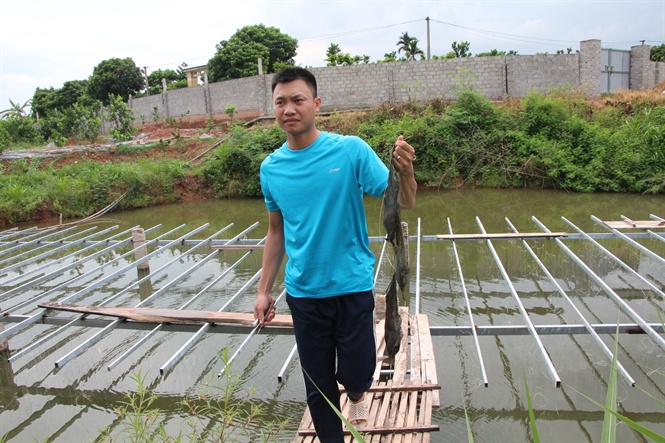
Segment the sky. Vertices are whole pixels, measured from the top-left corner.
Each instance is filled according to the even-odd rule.
[[[599,39],[603,48],[627,50],[643,43],[653,47],[665,43],[665,0],[614,0],[596,1],[575,0],[453,1],[331,1],[179,0],[0,0],[0,111],[10,107],[10,101],[21,104],[31,99],[37,88],[59,88],[67,81],[88,79],[99,62],[112,58],[131,58],[140,68],[147,67],[148,73],[158,69],[177,69],[183,62],[190,66],[205,65],[214,54],[216,44],[229,38],[242,27],[260,24],[275,28],[299,41],[295,62],[302,67],[325,67],[326,49],[335,42],[345,54],[370,56],[372,63],[383,58],[385,54],[398,50],[397,41],[404,32],[419,39],[419,47],[426,52],[428,39],[431,55],[444,55],[452,50],[452,42],[469,41],[471,54],[497,49],[505,51],[514,50],[524,55],[579,48],[580,40]],[[427,29],[429,16],[429,40]]]

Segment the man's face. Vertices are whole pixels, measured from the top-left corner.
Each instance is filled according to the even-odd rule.
[[[312,91],[304,80],[298,79],[287,83],[278,83],[275,88],[273,94],[273,103],[275,116],[280,127],[291,136],[297,136],[315,130],[315,113],[319,110],[321,102],[320,98],[314,97]]]

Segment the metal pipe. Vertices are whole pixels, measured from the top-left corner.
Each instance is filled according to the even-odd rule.
[[[119,325],[124,320],[120,317],[101,331],[89,338],[60,359],[55,362],[56,368],[60,368],[101,339],[109,332]],[[161,294],[182,278],[204,264],[210,258],[215,256],[215,250],[210,255],[203,260],[173,279],[164,286],[154,293],[140,302],[134,307],[141,307]],[[105,300],[102,304],[106,304],[115,299],[128,290],[138,285],[156,273],[152,273],[147,276],[135,282],[116,295]],[[194,246],[179,256],[173,259],[161,267],[158,271],[161,270],[182,259],[183,256],[189,254],[198,248],[198,246]],[[230,228],[233,225],[229,225],[211,236],[211,238]],[[151,254],[147,254],[144,258],[136,260],[135,265],[136,266]],[[196,232],[208,227],[207,223],[196,230]],[[203,241],[198,245],[201,246],[207,242]],[[193,230],[189,235],[194,234]]]
[[[526,325],[476,325],[475,328],[479,336],[498,336],[503,335],[522,336],[531,335]],[[582,335],[589,333],[583,324],[571,324],[569,325],[533,325],[539,335]],[[471,326],[430,326],[429,330],[432,336],[444,337],[449,336],[472,335]],[[218,324],[213,328],[209,328],[208,333],[214,333],[243,334],[252,329],[254,325],[228,324]],[[163,331],[195,333],[201,325],[197,323],[174,323],[164,324]],[[84,319],[78,317],[73,320],[76,326],[85,326],[93,328],[104,328],[113,321],[105,318],[90,318]],[[122,323],[117,329],[144,331],[148,331],[154,327],[154,323],[134,321]],[[632,323],[618,323],[618,329],[620,334],[646,334],[639,324]],[[271,326],[262,329],[267,335],[293,335],[293,327]],[[617,330],[617,324],[591,324],[593,330],[600,335],[604,334],[613,335]],[[71,322],[71,318],[47,317],[43,319],[42,325],[64,326]],[[8,315],[0,317],[0,323],[18,323],[30,318],[24,315]],[[659,333],[665,333],[662,323],[650,323],[649,326]]]
[[[207,285],[198,293],[192,297],[178,309],[183,310],[187,308],[192,303],[202,295],[210,288],[227,275],[241,263],[246,258],[250,255],[252,251],[248,251],[244,255]],[[147,334],[107,366],[108,371],[112,370],[115,366],[121,362],[155,334],[163,328],[163,323],[160,323]],[[226,243],[230,244],[236,240],[232,239]]]
[[[0,273],[4,274],[32,263],[65,249],[70,248],[70,246],[62,243],[64,239],[56,243],[62,245],[59,247],[14,264],[1,269],[0,268]],[[80,236],[82,234],[96,229],[95,226],[84,231],[75,233],[65,239]],[[25,274],[24,274],[2,281],[0,284],[5,285],[19,278],[23,278]],[[40,250],[48,247],[51,245],[44,245],[22,254],[20,256]],[[10,261],[15,257],[11,257],[2,261],[4,262]],[[105,230],[105,233],[113,229],[117,229],[117,225],[115,227]],[[85,237],[90,238],[99,235],[99,233]]]
[[[549,279],[551,283],[553,283],[559,292],[577,314],[582,321],[587,331],[606,354],[610,361],[614,361],[614,354],[606,345],[583,315],[578,309],[544,264],[530,246],[526,240],[522,240],[523,245]],[[635,386],[635,381],[629,374],[617,359],[617,367],[623,376],[630,382],[632,386]],[[509,226],[514,232],[518,232],[507,217],[505,219]]]
[[[665,350],[665,340],[661,337],[623,300],[596,274],[575,254],[565,245],[558,239],[553,239],[557,243],[571,259],[572,259],[590,276],[631,319],[641,326],[644,330],[661,348]],[[539,225],[542,229],[546,231],[548,230],[536,217],[532,217],[533,221]]]
[[[6,239],[25,234],[25,233],[30,232],[36,231],[38,229],[35,227],[31,227],[21,231],[16,227],[11,228],[6,230],[0,231],[0,243],[4,242],[7,240]]]
[[[283,380],[285,372],[292,362],[294,360],[297,349],[297,344],[294,344],[291,351],[290,352],[286,359],[284,364],[280,370],[278,374],[278,381],[280,384]]]
[[[160,367],[160,374],[163,375],[174,366],[203,335],[203,334],[207,332],[211,326],[211,323],[206,323],[178,350],[177,350],[165,364]],[[261,268],[237,291],[232,298],[233,301],[238,297],[246,292],[259,278],[261,274]],[[222,312],[229,305],[230,301],[229,301],[217,312]],[[232,360],[229,360],[229,365]],[[257,322],[254,323],[256,326]]]
[[[18,240],[11,242],[7,242],[0,245],[0,248],[8,247],[10,248],[5,250],[0,251],[0,255],[6,255],[14,251],[22,248],[27,246],[31,246],[42,242],[46,239],[55,236],[61,235],[63,231],[60,231],[46,235],[48,232],[52,232],[55,228],[51,228],[45,231],[39,231],[33,234],[25,236]],[[25,241],[37,237],[39,237],[35,240]],[[17,232],[14,236],[19,234]],[[12,248],[10,245],[14,245]],[[1,264],[4,260],[0,262]]]
[[[54,331],[37,341],[32,343],[17,353],[11,356],[10,361],[16,360],[28,352],[53,338],[63,332],[69,327],[75,325],[82,320],[86,318],[86,314],[70,321]],[[20,324],[24,324],[23,328],[43,318],[49,310],[45,309],[42,313],[28,318]],[[112,265],[128,255],[133,254],[135,249],[124,254],[99,268],[101,271],[104,267]],[[86,288],[60,301],[62,303],[66,302],[88,292]],[[99,306],[104,306],[119,296],[119,293],[102,301]],[[154,273],[143,278],[131,286],[131,288],[154,275]],[[162,235],[167,236],[185,226],[182,225]],[[53,290],[47,292],[51,292],[71,283],[69,280]],[[146,246],[151,245],[157,239],[146,242]],[[162,250],[160,250],[149,254],[150,258]],[[165,268],[171,262],[158,269],[155,273]],[[146,232],[153,230],[161,225],[146,230]],[[182,237],[171,242],[178,243]],[[124,268],[122,269],[129,269],[131,265]],[[82,278],[85,274],[76,278]],[[128,288],[120,293],[124,293]],[[129,243],[131,238],[126,241]]]
[[[415,313],[418,314],[420,313],[420,291],[421,257],[421,220],[422,219],[418,218],[418,228],[416,256],[416,300]]]
[[[608,230],[624,240],[633,246],[649,256],[655,260],[660,262],[661,264],[665,265],[665,258],[660,256],[619,231],[606,225],[603,221],[592,215],[591,219]]]
[[[109,280],[125,272],[138,264],[138,262],[134,262],[97,281],[93,284],[77,292],[66,297],[59,302],[63,303],[75,299],[90,292]],[[0,340],[30,325],[39,321],[51,311],[50,309],[44,309],[39,312],[29,317],[24,321],[4,331],[0,332]],[[163,248],[150,253],[141,260],[147,260],[153,256],[161,252]],[[169,243],[176,244],[180,242],[183,237],[190,236],[194,233],[189,233]],[[166,235],[183,227],[185,225],[181,225],[165,234]],[[44,294],[40,294],[37,298],[43,298]],[[65,286],[71,282],[67,282],[66,281]],[[50,293],[54,291],[52,290],[46,293]],[[201,227],[196,232],[202,229]],[[132,250],[128,254],[133,252]]]
[[[647,232],[651,237],[659,240],[663,242],[665,242],[665,236],[662,232],[660,235],[650,230],[647,230]],[[650,214],[651,219],[665,223],[665,219],[662,218],[654,215],[655,214]]]
[[[644,277],[617,257],[611,252],[596,241],[590,237],[589,237],[580,229],[571,222],[564,217],[561,218],[572,227],[583,235],[593,244],[606,254],[617,263],[625,270],[630,273],[652,289],[655,292],[661,296],[661,298],[665,299],[665,293],[659,288],[649,281]]]
[[[0,295],[0,300],[8,297],[16,293],[21,293],[31,287],[48,280],[58,275],[64,274],[68,270],[79,266],[93,258],[103,254],[100,250],[98,252],[90,256],[72,262],[67,265],[58,267],[56,270],[31,280],[29,280],[23,284],[7,292]],[[60,263],[68,259],[70,259],[90,249],[97,247],[97,245],[94,245],[81,249],[54,262],[56,263]],[[36,268],[18,276],[22,278],[32,273],[43,270],[40,268]],[[110,237],[115,238],[127,233],[131,230],[127,230]],[[126,239],[122,242],[124,243],[128,242],[131,238]],[[116,245],[109,249],[113,249],[117,247]],[[102,232],[105,233],[110,230],[106,230]]]
[[[470,323],[470,329],[473,336],[475,345],[477,352],[482,375],[485,387],[488,387],[488,381],[485,368],[477,333],[472,310],[466,286],[457,248],[455,240],[452,245],[462,287]],[[447,221],[450,234],[453,235],[453,231],[449,217]]]
[[[221,378],[229,367],[235,358],[239,355],[249,342],[253,336],[258,334],[262,327],[255,321],[255,327],[248,335],[228,361],[225,365],[223,369],[218,373],[218,377]],[[275,307],[286,293],[286,289],[284,289],[275,302]]]
[[[522,335],[529,335],[532,333],[526,325],[477,325],[475,328],[479,336]],[[587,334],[588,332],[585,325],[534,325],[534,329],[541,335],[572,335]],[[471,333],[471,326],[430,326],[430,333],[434,336],[450,336],[467,335]],[[640,325],[633,323],[619,323],[619,333],[636,334],[645,334],[644,330]],[[599,334],[614,334],[617,329],[617,324],[592,324],[591,326],[594,331]],[[665,332],[662,324],[654,323],[649,325],[649,327],[660,333]]]
[[[11,307],[10,309],[16,310],[31,304],[38,300],[46,297],[93,273],[101,271],[104,268],[116,263],[134,251],[134,249],[128,253],[123,254],[111,261],[103,264],[102,265],[86,274],[80,274],[43,293],[35,295],[28,300]],[[128,238],[88,256],[79,263],[79,265],[108,252],[120,246],[130,243],[131,237]],[[29,282],[4,294],[0,295],[0,301],[8,294],[11,295],[14,293],[19,292],[32,286],[32,282]],[[158,225],[145,232],[156,229],[161,226]],[[153,239],[153,241],[146,243],[152,245],[157,241]]]
[[[384,237],[383,239],[383,243],[381,253],[379,257],[379,260],[376,266],[376,270],[374,280],[375,287],[378,280],[379,270],[380,272],[382,262],[385,254],[387,242],[386,238]]]
[[[491,240],[487,238],[486,243],[487,243],[500,271],[509,287],[510,291],[514,298],[523,317],[532,336],[536,342],[547,367],[554,379],[556,387],[560,387],[561,381],[552,363],[550,358],[541,341],[529,317],[527,312],[522,303],[498,255],[495,250]],[[486,234],[485,230],[479,218],[476,216],[476,220],[483,234]]]

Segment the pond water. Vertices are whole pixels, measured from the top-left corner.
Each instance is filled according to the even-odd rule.
[[[73,326],[13,363],[2,362],[2,408],[0,412],[0,435],[8,434],[8,441],[93,441],[106,426],[118,439],[125,427],[114,412],[138,386],[134,378],[140,373],[146,387],[157,396],[152,406],[160,409],[159,419],[169,435],[189,434],[191,417],[181,403],[204,392],[220,395],[225,382],[215,377],[222,367],[218,352],[227,347],[232,354],[246,338],[243,334],[205,333],[176,365],[162,376],[159,369],[193,336],[192,332],[166,328],[156,333],[127,359],[107,369],[114,360],[149,332],[119,327],[59,369],[54,364],[99,329]],[[542,441],[597,442],[602,434],[603,412],[583,395],[604,403],[610,363],[589,334],[541,336],[542,341],[562,382],[557,388],[531,335],[479,336],[488,383],[486,388],[472,336],[433,335],[438,379],[441,386],[441,407],[433,410],[433,422],[441,428],[430,436],[432,442],[468,441],[466,412],[476,441],[507,442],[531,442],[525,379],[530,391]],[[586,232],[608,232],[590,217],[606,220],[649,220],[651,213],[665,218],[665,196],[614,194],[574,194],[554,191],[469,189],[457,191],[419,191],[416,209],[401,212],[413,236],[420,225],[421,235],[449,234],[449,222],[455,234],[501,233],[512,232],[506,218],[519,232],[543,232],[533,217],[554,232],[576,232],[569,222]],[[231,268],[247,251],[224,251],[173,286],[167,284],[185,268],[202,262],[211,248],[188,253],[187,246],[166,249],[149,261],[155,275],[135,287],[137,271],[124,273],[71,302],[90,306],[117,295],[114,306],[132,306],[161,290],[150,306],[177,308],[225,272],[189,309],[220,310],[261,268],[261,252],[250,253],[237,267]],[[287,368],[281,381],[277,376],[295,342],[290,335],[261,334],[253,338],[234,361],[232,372],[244,375],[237,398],[248,397],[263,408],[261,419],[252,421],[241,441],[258,441],[266,421],[289,420],[276,441],[291,441],[305,409],[303,380],[297,360]],[[111,214],[95,223],[101,229],[117,224],[122,231],[138,224],[143,228],[160,227],[148,234],[148,239],[185,224],[183,228],[168,239],[209,224],[191,238],[204,239],[233,224],[215,238],[231,238],[259,221],[246,238],[259,239],[266,234],[267,216],[262,200],[208,200]],[[619,411],[661,434],[665,434],[663,408],[639,389],[665,401],[665,351],[644,334],[621,334],[618,358],[639,386],[634,388],[620,377],[618,388]],[[418,291],[420,311],[427,314],[432,328],[469,325],[463,290],[451,242],[433,241],[421,243],[419,289],[412,272],[409,309],[414,314]],[[486,242],[458,242],[457,247],[476,326],[513,326],[526,324]],[[534,325],[582,324],[578,317],[519,241],[496,241],[492,243]],[[553,240],[533,243],[537,254],[590,323],[634,323]],[[646,322],[658,324],[665,305],[663,299],[589,242],[565,243],[612,287]],[[101,275],[109,275],[129,262],[121,260],[97,274],[92,272],[127,252],[127,248],[103,255],[61,276],[1,301],[2,309],[18,316],[38,312],[23,302],[80,275],[84,275],[47,298],[56,300],[83,290]],[[665,287],[665,268],[659,262],[619,239],[598,241],[663,291]],[[10,338],[9,344],[13,354],[51,333],[59,327],[37,323]],[[380,199],[366,200],[370,236],[383,236]],[[231,312],[252,312],[256,285],[232,302]],[[625,425],[618,425],[617,441],[645,441]],[[378,293],[388,285],[389,263],[383,263],[377,279]],[[664,258],[665,242],[641,239],[642,243]],[[613,335],[600,335],[610,349],[614,347]],[[417,249],[412,241],[410,252],[415,265]],[[0,293],[8,290],[5,276],[0,282]],[[382,243],[373,242],[372,248],[379,256]],[[154,271],[174,261],[163,273]],[[288,313],[284,302],[277,311]]]

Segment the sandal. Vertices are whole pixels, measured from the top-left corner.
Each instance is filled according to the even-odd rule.
[[[358,402],[354,402],[349,399],[348,422],[355,426],[362,425],[367,422],[369,413],[368,408],[366,402],[366,393],[363,393],[362,398]]]

